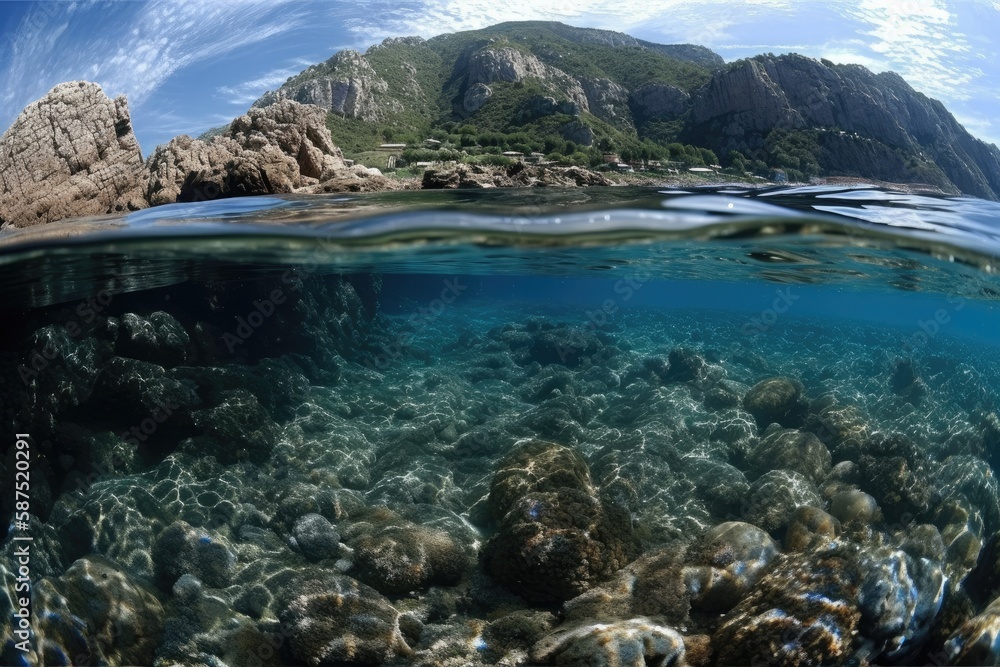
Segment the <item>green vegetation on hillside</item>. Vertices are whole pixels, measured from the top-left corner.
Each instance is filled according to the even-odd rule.
[[[320,76],[349,77],[377,75],[386,85],[376,95],[380,120],[371,122],[330,114],[328,122],[333,138],[348,157],[385,166],[388,154],[376,150],[381,143],[406,144],[401,163],[461,160],[469,162],[506,163],[505,152],[535,153],[556,164],[601,165],[609,153],[628,163],[658,161],[676,169],[721,164],[730,175],[772,176],[776,170],[784,171],[790,181],[803,181],[819,176],[852,172],[864,175],[866,164],[891,165],[898,178],[948,186],[948,179],[934,161],[842,132],[838,128],[776,129],[762,137],[756,148],[719,156],[705,146],[719,144],[710,137],[688,133],[688,116],[648,116],[648,110],[634,111],[631,100],[614,99],[605,106],[592,109],[604,117],[574,109],[573,99],[599,79],[610,80],[630,92],[649,84],[672,85],[692,95],[712,77],[711,60],[693,50],[694,59],[672,56],[667,46],[657,50],[619,33],[587,31],[551,23],[523,22],[502,24],[485,29],[442,35],[426,41],[415,39],[389,40],[366,51],[363,62],[351,54],[338,55],[289,79],[292,86]],[[462,108],[473,57],[482,49],[510,48],[539,60],[551,74],[515,82],[492,81],[490,99],[471,115]],[[757,56],[761,63],[773,55]]]

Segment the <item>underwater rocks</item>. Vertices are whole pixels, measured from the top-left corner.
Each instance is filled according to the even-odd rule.
[[[591,480],[589,465],[580,453],[571,448],[539,440],[530,440],[521,444],[503,459],[498,466],[490,488],[489,505],[492,516],[500,521],[522,497],[532,492],[545,492],[565,488],[579,489],[589,494],[596,493]]]
[[[901,660],[916,654],[925,640],[929,628],[943,601],[945,578],[938,563],[926,557],[884,547],[865,547],[835,540],[831,545],[806,554],[784,556],[725,618],[713,637],[718,665],[752,664],[758,658],[776,666],[846,664],[866,656],[870,660]]]
[[[810,411],[806,419],[804,429],[813,433],[825,444],[829,447],[834,461],[838,463],[847,460],[855,461],[864,448],[870,434],[870,426],[855,406],[841,404],[830,394],[818,397],[810,406]]]
[[[841,532],[841,526],[838,520],[818,507],[803,506],[797,508],[793,513],[785,534],[784,543],[787,552],[802,552],[811,550],[815,545],[828,543]]]
[[[785,377],[777,377],[763,380],[751,388],[743,398],[743,406],[756,420],[759,427],[763,429],[773,423],[777,423],[786,428],[793,428],[801,426],[806,416],[808,405],[804,387],[800,381]]]
[[[120,329],[115,351],[118,355],[152,363],[169,368],[185,363],[188,359],[191,339],[184,327],[171,315],[163,311],[156,311],[146,317],[133,313],[125,313],[120,320]]]
[[[527,651],[551,631],[556,624],[557,618],[553,613],[546,611],[522,610],[512,612],[487,623],[481,632],[481,639],[485,642],[484,657],[491,664],[499,663],[507,654],[517,651]]]
[[[801,473],[816,484],[820,483],[830,471],[832,458],[828,449],[816,436],[810,433],[793,429],[783,429],[773,423],[762,435],[760,441],[754,446],[749,455],[749,464],[754,475],[759,476],[773,469],[784,469]]]
[[[441,530],[411,524],[405,521],[370,531],[366,525],[358,536],[352,532],[349,536],[349,544],[354,551],[352,575],[384,594],[402,595],[433,584],[452,585],[458,582],[468,567],[469,560],[464,551],[449,534]]]
[[[944,653],[949,665],[975,666],[1000,664],[1000,598],[992,602],[979,614],[966,622],[947,639],[944,648]]]
[[[685,560],[689,565],[684,568],[684,580],[691,597],[691,606],[701,611],[712,612],[725,612],[737,604],[765,572],[778,553],[778,546],[765,531],[746,523],[738,522],[727,522],[717,525],[708,531],[688,549]]]
[[[23,227],[47,223],[68,217],[132,211],[147,207],[144,195],[148,174],[144,168],[140,148],[134,135],[125,96],[110,100],[98,84],[80,81],[58,84],[42,98],[26,107],[0,139],[0,225]]]
[[[903,398],[914,405],[918,405],[920,401],[927,392],[929,388],[918,375],[914,362],[910,359],[899,359],[895,362],[890,379],[890,387],[895,394]]]
[[[551,364],[560,364],[569,368],[576,368],[603,352],[605,345],[598,335],[590,331],[563,326],[556,326],[544,324],[537,328],[529,327],[530,343],[525,352],[526,354],[515,357],[521,364],[537,363],[543,366]]]
[[[630,516],[618,507],[606,504],[596,495],[586,462],[574,450],[552,443],[529,441],[522,444],[500,463],[491,488],[489,504],[493,517],[499,520],[499,529],[482,550],[481,556],[485,570],[515,593],[533,602],[557,602],[573,598],[626,565],[638,553],[638,542],[634,536]]]
[[[113,561],[98,555],[91,555],[77,561],[59,578],[43,578],[32,586],[32,597],[35,637],[31,644],[39,649],[38,664],[99,664],[128,665],[151,664],[163,631],[164,611],[154,591],[128,575]]]
[[[223,464],[244,461],[261,463],[270,455],[278,436],[278,429],[255,395],[245,389],[234,389],[222,393],[222,402],[213,408],[192,412],[193,423],[205,434],[182,443],[179,449],[192,454],[211,454]]]
[[[868,494],[857,490],[851,490],[838,493],[831,498],[829,510],[830,514],[844,526],[856,525],[870,525],[881,520],[881,514],[876,500]]]
[[[801,506],[821,507],[823,503],[814,485],[803,475],[797,472],[786,470],[773,470],[758,478],[751,486],[743,514],[746,521],[776,535],[787,526],[797,508]]]
[[[919,447],[900,434],[887,434],[875,433],[868,439],[864,451],[858,459],[858,480],[860,488],[875,498],[887,521],[897,522],[923,514],[929,509],[933,492],[928,468],[929,458]]]
[[[412,656],[413,650],[407,640],[415,644],[414,637],[404,637],[403,630],[409,627],[401,621],[401,615],[388,601],[371,588],[347,577],[328,577],[298,583],[294,596],[280,615],[282,626],[286,630],[292,657],[311,665],[327,665],[343,663],[376,665],[400,657]]]
[[[231,584],[236,564],[236,557],[227,543],[221,538],[195,529],[184,521],[176,521],[162,531],[157,537],[153,546],[152,553],[157,583],[165,590],[170,590],[181,576],[191,574],[207,586],[213,588],[223,588]]]
[[[326,518],[319,514],[310,513],[298,518],[293,528],[293,547],[297,548],[308,560],[315,562],[329,558],[336,558],[340,550],[340,537],[335,528]]]
[[[544,664],[569,665],[588,665],[594,667],[635,667],[683,665],[685,657],[685,645],[682,636],[671,628],[660,625],[647,618],[639,617],[624,621],[584,624],[560,628],[537,643],[532,650],[532,660]]]

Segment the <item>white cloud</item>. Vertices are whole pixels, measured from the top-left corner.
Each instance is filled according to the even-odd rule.
[[[278,87],[290,77],[298,73],[303,69],[313,63],[307,61],[296,59],[292,66],[268,71],[259,77],[229,86],[222,86],[217,89],[219,94],[231,104],[241,106],[246,106],[253,103],[265,92]]]
[[[845,15],[861,23],[860,33],[870,38],[868,48],[883,59],[917,89],[931,96],[949,99],[969,99],[969,85],[983,74],[981,70],[969,67],[966,62],[971,51],[967,36],[958,30],[956,17],[944,0],[862,0],[858,2],[843,2],[839,5]]]
[[[376,42],[388,36],[403,35],[417,35],[429,37],[448,32],[477,29],[505,21],[547,20],[568,22],[581,27],[591,27],[626,32],[641,28],[647,34],[654,32],[661,33],[668,42],[690,42],[710,46],[730,37],[728,31],[732,26],[757,20],[761,12],[790,11],[796,4],[791,0],[673,0],[553,0],[546,2],[535,0],[469,0],[415,1],[387,4],[386,11],[370,11],[363,16],[348,22],[348,26],[361,41]]]
[[[238,3],[225,0],[151,0],[146,3],[117,2],[94,4],[84,7],[55,2],[37,2],[25,16],[17,32],[9,36],[0,53],[6,65],[0,73],[0,120],[10,120],[28,102],[41,96],[56,82],[84,78],[96,81],[111,95],[126,93],[134,106],[140,105],[173,74],[186,66],[220,57],[242,47],[262,42],[299,24],[303,17],[293,0],[246,0]],[[79,25],[98,26],[95,33],[79,39],[64,19],[71,11]],[[91,11],[85,24],[80,17],[82,11]]]
[[[962,124],[972,135],[985,141],[1000,146],[1000,127],[989,117],[980,113],[970,112],[956,112],[952,112],[958,122]]]

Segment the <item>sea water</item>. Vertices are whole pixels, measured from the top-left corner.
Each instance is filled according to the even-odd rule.
[[[1000,206],[992,202],[855,187],[499,190],[253,198],[183,204],[0,234],[0,415],[4,422],[1,664],[324,664],[504,665],[785,664],[993,664],[1000,620],[1000,521],[998,384],[1000,380]]]

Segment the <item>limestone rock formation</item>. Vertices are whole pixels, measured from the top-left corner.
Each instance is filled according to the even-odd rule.
[[[28,106],[0,139],[0,223],[20,227],[35,225],[75,216],[104,214],[145,208],[146,176],[138,143],[132,129],[127,102],[123,96],[111,101],[97,84],[75,81],[58,85],[44,97]]]

